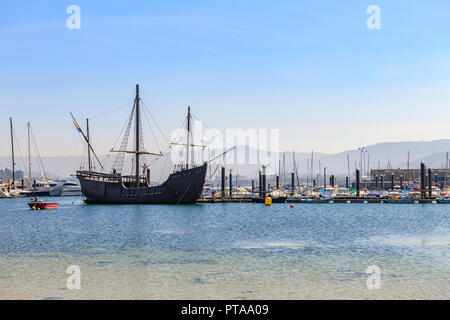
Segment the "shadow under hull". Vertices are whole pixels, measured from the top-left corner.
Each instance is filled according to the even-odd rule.
[[[138,188],[128,188],[120,181],[110,175],[102,175],[97,179],[95,174],[84,171],[77,171],[77,177],[80,182],[83,195],[86,199],[85,202],[91,204],[193,204],[197,202],[202,192],[207,170],[207,163],[199,167],[189,169],[178,172],[172,173],[165,182],[158,186],[150,187],[146,186]]]

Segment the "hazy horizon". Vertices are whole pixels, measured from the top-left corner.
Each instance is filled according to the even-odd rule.
[[[450,138],[430,141],[420,141],[388,142],[365,146],[366,156],[364,162],[365,174],[368,169],[406,168],[408,164],[408,152],[410,168],[418,168],[423,160],[427,166],[434,168],[444,168],[450,164],[446,164],[447,153],[450,149]],[[328,172],[339,175],[347,174],[349,163],[351,175],[356,167],[360,168],[361,152],[357,149],[351,149],[331,154],[314,151],[314,159],[313,172],[317,173],[322,172],[324,166],[328,167]],[[81,168],[87,169],[87,153],[69,156],[41,156],[47,176],[55,178],[67,178]],[[260,169],[261,163],[255,163],[247,159],[244,147],[239,145],[236,153],[231,152],[226,156],[225,167],[242,176],[254,177]],[[144,163],[150,163],[154,178],[161,181],[172,172],[174,160],[167,152],[165,156],[154,162],[154,158],[140,159]],[[310,172],[310,165],[311,151],[309,152],[295,152],[296,163],[299,176],[303,176]],[[279,160],[282,161],[282,154],[285,154],[286,160],[285,167],[288,173],[294,168],[292,151],[281,151],[278,156],[270,155],[271,163],[275,165],[271,172],[279,172]],[[98,154],[106,171],[110,172],[115,154]],[[28,171],[28,159],[16,154],[16,170]],[[221,151],[216,150],[215,154],[204,153],[198,152],[196,156],[197,164],[219,155]],[[6,156],[0,156],[0,168],[11,168],[11,155]],[[38,176],[38,159],[33,155],[32,160],[32,171],[34,176]],[[217,167],[225,164],[215,161],[211,165],[211,170],[208,175],[213,171],[213,176],[218,174]],[[127,173],[132,165],[129,155],[124,164],[124,169]],[[100,169],[93,158],[94,170]],[[244,157],[245,162],[235,161]]]
[[[359,148],[369,148],[377,145],[384,144],[389,144],[418,143],[427,143],[443,141],[450,141],[450,138],[439,138],[441,139],[423,140],[414,140],[392,141],[381,141],[368,145],[360,145],[350,148],[342,150],[338,150],[335,152],[324,152],[318,149],[304,150],[297,150],[293,149],[287,150],[279,150],[278,153],[290,153],[294,152],[300,154],[311,154],[312,151],[315,154],[330,155],[343,153],[356,150]],[[69,157],[86,156],[86,150],[83,150],[83,153],[73,154],[45,154],[40,152],[41,157]],[[28,158],[27,147],[27,142],[24,137],[20,143],[20,147],[23,152],[22,154],[24,159],[27,160]],[[6,143],[9,144],[9,149],[3,150],[7,152],[3,154],[0,153],[0,157],[11,157],[11,149],[10,140]],[[103,146],[104,149],[108,149],[104,152],[97,152],[98,156],[105,156],[111,153],[111,147]],[[81,135],[78,138],[80,145],[86,144]],[[247,147],[247,145],[237,144],[236,147]],[[32,157],[36,157],[36,153],[32,151]],[[20,157],[19,156],[16,149],[16,157]],[[17,150],[17,144],[15,140],[15,147]],[[102,144],[97,141],[96,144]],[[96,150],[95,145],[93,150]],[[414,152],[414,149],[409,151]],[[445,152],[446,150],[442,151],[440,152]],[[38,146],[39,148],[39,141]]]

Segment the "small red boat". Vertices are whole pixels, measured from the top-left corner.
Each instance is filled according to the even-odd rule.
[[[35,210],[40,210],[57,209],[58,207],[58,203],[47,203],[42,201],[42,200],[35,199],[28,203],[30,209]]]

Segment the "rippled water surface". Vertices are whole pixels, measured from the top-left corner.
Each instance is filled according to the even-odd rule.
[[[146,299],[346,299],[425,299],[429,298],[448,299],[450,290],[450,206],[435,204],[422,205],[376,204],[296,204],[295,209],[286,204],[274,204],[271,208],[260,204],[209,204],[186,206],[146,206],[84,205],[79,198],[55,198],[61,205],[56,211],[32,211],[27,208],[27,199],[0,199],[0,298],[62,299],[107,298]],[[66,289],[67,269],[71,265],[79,265],[81,272],[81,290]],[[366,284],[368,276],[367,267],[377,265],[381,271],[381,283],[379,290],[369,290]]]

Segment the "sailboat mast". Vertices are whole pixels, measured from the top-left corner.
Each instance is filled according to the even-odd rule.
[[[31,180],[31,151],[30,130],[30,122],[27,122],[28,136],[28,163],[29,177],[30,182]]]
[[[189,143],[190,129],[190,117],[191,119],[190,110],[190,106],[188,106],[187,124],[187,132],[186,155],[186,171],[189,167]]]
[[[351,178],[350,169],[350,158],[348,153],[347,156],[347,172],[349,180]]]
[[[12,181],[14,185],[15,183],[15,165],[14,148],[13,130],[13,126],[12,119],[10,116],[10,125],[11,137],[11,141],[12,159]]]
[[[407,168],[409,171],[410,167],[410,154],[408,149],[407,156]],[[448,152],[447,154],[447,159],[448,157]]]
[[[282,179],[281,163],[281,159],[279,159],[279,175],[278,173],[279,178],[278,179],[282,182],[283,177]]]
[[[140,103],[139,90],[139,86],[137,83],[136,88],[136,150],[135,148],[136,155],[135,159],[136,177],[136,184],[139,189],[139,176],[140,178],[139,157],[140,137],[139,127],[140,119]]]
[[[86,134],[87,132],[88,152],[88,169],[90,173],[91,171],[91,151],[89,145],[90,145],[90,141],[89,126],[89,119],[86,119],[86,125],[87,129]]]
[[[318,160],[318,171],[317,178],[317,182],[318,186],[320,184],[321,176],[321,162],[322,161]]]
[[[309,189],[309,181],[310,173],[309,175],[310,162],[309,158],[307,158],[306,173],[306,188]]]

